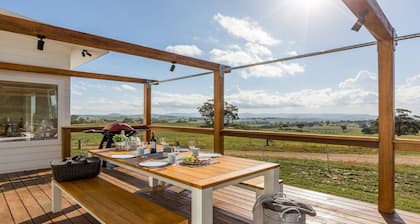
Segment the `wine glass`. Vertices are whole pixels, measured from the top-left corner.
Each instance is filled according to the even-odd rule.
[[[189,142],[188,140],[188,146],[190,150],[194,149],[196,145],[196,142],[194,140],[190,140]]]

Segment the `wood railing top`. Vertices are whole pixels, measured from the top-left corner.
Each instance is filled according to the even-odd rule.
[[[223,129],[222,133],[225,136],[248,137],[249,138],[259,138],[275,140],[295,141],[306,142],[320,143],[342,145],[347,145],[378,148],[378,137],[349,136],[331,135],[299,133],[288,133],[280,132],[249,130],[227,129]]]
[[[100,130],[104,128],[104,126],[65,126],[61,128],[64,129],[66,129],[71,131],[72,132],[82,132],[86,130],[90,130],[92,129],[96,130]],[[132,127],[135,129],[147,129],[148,127],[144,125],[133,125]]]

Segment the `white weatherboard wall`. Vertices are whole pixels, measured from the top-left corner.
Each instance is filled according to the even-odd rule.
[[[70,78],[68,77],[35,73],[0,70],[0,80],[7,81],[25,82],[34,83],[54,84],[58,86],[58,139],[50,140],[45,140],[13,142],[4,142],[0,143],[0,173],[46,168],[50,166],[50,161],[56,159],[61,159],[61,127],[70,125]],[[68,69],[72,69],[82,64],[90,61],[107,53],[106,51],[75,45],[45,39],[45,47],[43,51],[37,50],[37,38],[35,37],[0,31],[0,61],[5,62]],[[86,49],[93,54],[93,56],[83,58],[80,53],[82,49]]]

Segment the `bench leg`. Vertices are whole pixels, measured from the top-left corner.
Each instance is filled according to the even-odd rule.
[[[284,191],[283,190],[283,183],[279,183],[279,194],[280,192],[283,196]]]
[[[191,224],[212,224],[213,222],[213,200],[212,189],[200,189],[194,188],[192,189],[191,200],[192,200],[191,205]]]
[[[264,194],[274,194],[278,192],[279,192],[280,188],[278,181],[279,177],[279,168],[275,168],[265,172],[264,179]]]
[[[62,197],[62,192],[53,181],[52,183],[52,211],[53,213],[61,211]]]

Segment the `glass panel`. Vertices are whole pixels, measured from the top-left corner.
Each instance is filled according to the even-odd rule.
[[[57,139],[57,85],[14,82],[4,81],[0,81],[0,142],[19,141],[41,140],[48,139]]]

